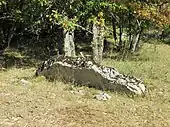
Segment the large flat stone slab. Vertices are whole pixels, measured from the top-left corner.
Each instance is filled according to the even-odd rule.
[[[132,76],[128,76],[121,74],[114,68],[107,67],[98,65],[96,64],[92,61],[85,58],[77,57],[75,58],[60,56],[58,57],[49,59],[49,60],[43,62],[36,72],[36,76],[43,75],[47,78],[51,80],[58,80],[66,82],[70,82],[76,84],[92,87],[103,90],[107,90],[120,92],[131,93],[141,95],[145,93],[145,86],[141,80],[136,78]]]

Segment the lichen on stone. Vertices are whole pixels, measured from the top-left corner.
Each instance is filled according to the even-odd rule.
[[[93,87],[104,90],[108,90],[122,92],[127,92],[136,94],[141,95],[145,93],[145,86],[141,80],[135,77],[121,74],[114,68],[103,66],[97,64],[93,61],[82,57],[71,57],[59,56],[47,60],[43,62],[41,66],[38,68],[36,72],[36,76],[43,75],[47,78],[54,80],[62,80],[66,82],[71,82],[76,84],[85,85],[91,87]]]

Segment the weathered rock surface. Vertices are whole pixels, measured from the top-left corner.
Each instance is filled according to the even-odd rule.
[[[111,96],[106,93],[101,93],[97,95],[96,94],[95,98],[100,101],[105,101],[112,98],[111,97]]]
[[[92,61],[88,60],[85,58],[78,57],[74,58],[61,56],[57,56],[59,57],[49,59],[49,60],[43,62],[36,72],[36,76],[43,75],[47,78],[53,80],[61,80],[67,82],[76,83],[74,84],[85,85],[91,87],[97,88],[103,90],[117,91],[118,92],[132,93],[140,95],[145,93],[145,86],[141,80],[136,78],[132,76],[128,76],[121,74],[114,68],[107,67],[98,65],[96,64]]]

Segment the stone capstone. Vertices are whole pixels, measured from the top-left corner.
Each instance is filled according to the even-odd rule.
[[[36,76],[42,75],[51,80],[60,80],[64,81],[68,83],[69,82],[76,84],[83,85],[90,87],[92,87],[103,90],[117,91],[118,92],[132,93],[140,95],[145,94],[146,88],[145,90],[145,86],[141,80],[135,77],[121,74],[114,68],[99,65],[92,61],[82,57],[77,57],[73,58],[71,57],[57,56],[59,57],[52,58],[45,61],[42,64],[37,70],[36,72]]]

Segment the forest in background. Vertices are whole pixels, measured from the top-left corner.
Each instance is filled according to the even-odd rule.
[[[123,60],[134,54],[141,48],[142,48],[143,42],[148,42],[149,39],[158,39],[169,44],[170,24],[170,4],[168,0],[14,0],[0,0],[0,50],[1,54],[10,49],[14,49],[25,55],[33,57],[47,58],[54,55],[63,54],[67,56],[74,56],[78,55],[82,52],[88,55],[91,55],[94,61],[98,63],[102,62],[103,54],[107,57],[112,57],[114,53],[118,54],[118,59]]]

